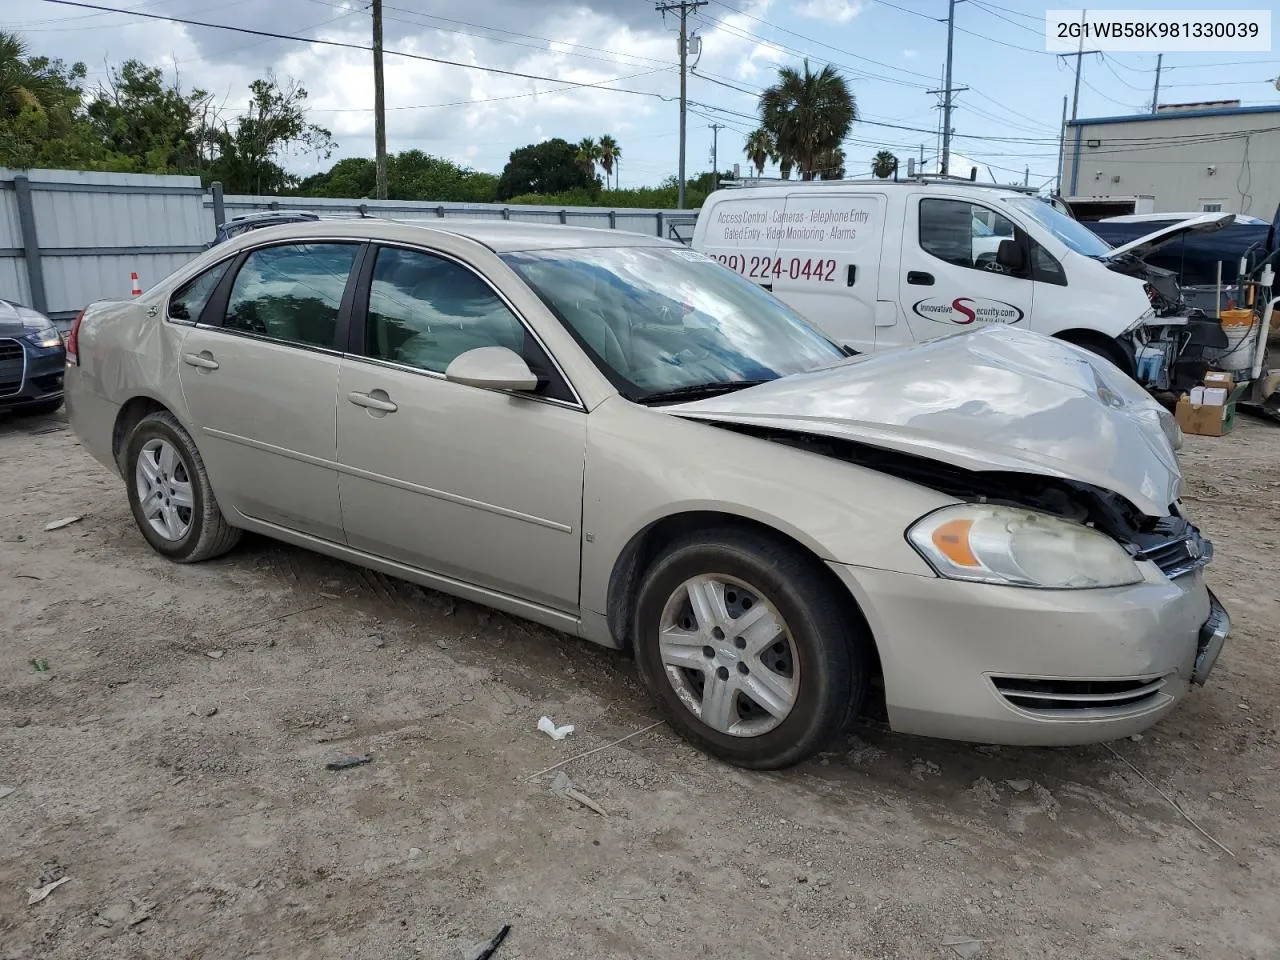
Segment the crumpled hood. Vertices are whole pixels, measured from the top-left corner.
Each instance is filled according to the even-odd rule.
[[[1081,481],[1120,494],[1149,516],[1165,516],[1179,495],[1180,476],[1176,456],[1161,420],[1169,415],[1135,383],[1104,359],[1059,340],[1006,326],[994,326],[909,347],[861,357],[721,396],[660,408],[669,413],[693,419],[745,424],[846,439],[924,457],[974,471],[1011,471]]]

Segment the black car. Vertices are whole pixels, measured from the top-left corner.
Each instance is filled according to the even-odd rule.
[[[235,218],[218,226],[215,238],[208,246],[217,245],[245,232],[256,229],[284,224],[319,220],[319,216],[313,213],[300,211],[268,211]]]
[[[63,378],[66,354],[62,337],[52,321],[40,312],[6,300],[0,300],[0,410],[8,409],[20,413],[41,414],[54,412],[63,403]]]

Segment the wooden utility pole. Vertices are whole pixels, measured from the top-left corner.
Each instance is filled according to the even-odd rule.
[[[713,131],[712,160],[712,191],[718,189],[718,155],[717,151],[718,143],[718,131],[724,128],[723,124],[713,123],[708,126]]]
[[[660,2],[655,5],[656,10],[664,14],[671,11],[678,12],[680,20],[679,49],[680,63],[679,159],[678,164],[678,197],[677,208],[683,209],[685,205],[686,173],[686,132],[688,40],[687,19],[688,13],[708,4],[709,0],[679,0],[679,2]]]
[[[375,115],[375,170],[376,198],[382,200],[388,198],[387,156],[386,147],[382,12],[382,0],[372,0],[372,15]]]
[[[947,21],[947,49],[942,90],[928,91],[929,94],[939,94],[943,97],[942,106],[942,123],[939,172],[943,176],[948,176],[951,150],[953,94],[967,90],[967,87],[953,88],[952,81],[955,10],[956,4],[965,0],[949,0],[949,11]]]

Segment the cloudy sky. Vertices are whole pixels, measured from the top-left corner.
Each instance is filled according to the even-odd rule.
[[[387,54],[388,149],[418,149],[498,173],[512,149],[543,138],[613,135],[622,146],[621,185],[654,184],[676,171],[678,118],[677,18],[657,12],[650,0],[384,0],[386,49],[529,75],[513,76]],[[689,173],[710,168],[711,123],[718,122],[720,167],[741,161],[744,136],[754,125],[756,95],[782,65],[830,62],[850,80],[861,114],[846,148],[850,172],[863,173],[878,148],[933,158],[937,153],[938,98],[926,92],[939,87],[946,42],[946,0],[711,0],[688,21],[703,41],[696,76],[689,77]],[[373,156],[372,71],[369,53],[61,6],[42,0],[4,0],[0,28],[22,34],[34,52],[87,63],[91,81],[102,80],[109,66],[134,57],[177,71],[183,85],[214,91],[233,111],[247,99],[247,84],[268,70],[300,80],[310,93],[311,119],[332,130],[341,156]],[[970,88],[957,96],[955,149],[1006,179],[1042,183],[1054,175],[1062,97],[1073,89],[1071,65],[1044,51],[1044,6],[1017,0],[967,0],[958,7],[953,84]],[[368,0],[95,0],[109,6],[311,38],[369,44]],[[1280,58],[1275,52],[1238,55],[1184,53],[1165,55],[1160,98],[1163,103],[1237,98],[1251,104],[1280,103],[1273,80],[1280,71]],[[1127,114],[1149,109],[1156,57],[1144,54],[1087,55],[1079,109],[1081,117]],[[305,175],[333,162],[293,155],[288,166]],[[1163,0],[1164,8],[1211,5]]]

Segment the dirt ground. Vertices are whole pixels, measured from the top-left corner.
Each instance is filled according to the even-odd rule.
[[[565,766],[574,786],[608,812],[606,818],[556,792],[542,769],[646,727],[655,717],[626,657],[429,591],[263,539],[248,538],[228,557],[204,565],[176,566],[153,554],[135,529],[120,482],[82,452],[62,416],[0,420],[0,795],[0,882],[0,958],[464,958],[508,923],[512,927],[494,960],[639,957],[1074,958],[1274,958],[1280,955],[1280,781],[1276,693],[1280,686],[1280,427],[1245,418],[1227,439],[1189,438],[1183,452],[1190,509],[1219,552],[1208,579],[1233,613],[1235,631],[1209,684],[1140,740],[1073,749],[994,749],[900,736],[869,723],[838,750],[783,774],[749,774],[704,758],[661,726]],[[543,713],[578,730],[558,743],[534,729]],[[1153,783],[1231,852],[1226,854],[1177,813]],[[327,761],[371,753],[372,763],[334,773]],[[40,904],[28,905],[28,888],[67,876]],[[81,521],[48,533],[45,524],[74,514]]]

